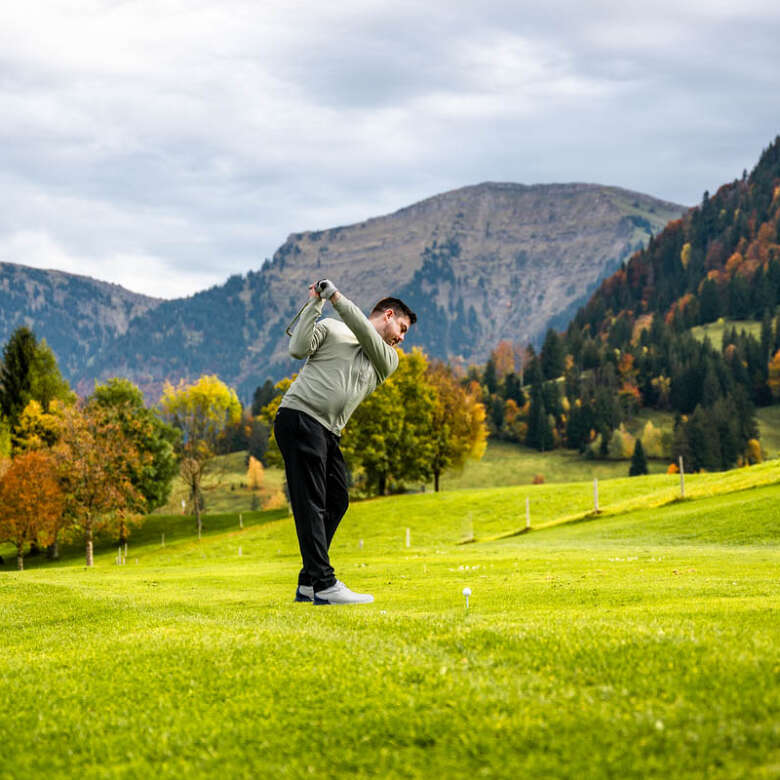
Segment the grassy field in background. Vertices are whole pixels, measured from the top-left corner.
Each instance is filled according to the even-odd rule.
[[[4,747],[0,777],[324,777],[474,777],[767,778],[780,776],[780,623],[776,609],[780,595],[780,461],[720,474],[694,475],[685,483],[690,500],[674,501],[680,480],[663,474],[601,483],[602,515],[592,517],[592,483],[506,487],[399,496],[353,503],[331,549],[338,575],[352,587],[375,593],[376,604],[326,609],[292,602],[298,559],[294,527],[285,510],[245,513],[241,530],[235,514],[206,515],[204,539],[197,541],[191,517],[155,515],[131,537],[127,565],[117,566],[112,545],[99,545],[94,569],[84,569],[81,549],[72,546],[57,565],[34,562],[29,571],[0,570],[0,742]],[[533,532],[496,539],[524,525],[525,495],[531,496]],[[473,590],[468,610],[461,592],[466,585]]]
[[[769,407],[765,407],[757,409],[757,418],[759,423],[761,444],[763,449],[769,458],[780,458],[780,405],[774,405]]]
[[[462,469],[452,470],[441,476],[440,487],[444,491],[471,488],[530,485],[537,476],[543,477],[545,483],[565,483],[598,479],[610,479],[628,476],[630,460],[591,460],[574,451],[559,449],[545,453],[514,443],[489,440],[486,452],[481,461],[468,461]],[[265,468],[263,487],[254,492],[246,486],[246,452],[239,452],[219,457],[209,466],[204,483],[205,510],[210,513],[245,512],[255,508],[278,508],[284,506],[283,486],[284,476],[281,469]],[[757,409],[762,445],[769,458],[780,458],[780,405]],[[661,430],[672,431],[674,418],[671,413],[654,410],[642,410],[625,426],[633,435],[640,435],[648,419]],[[185,485],[178,478],[174,483],[170,501],[157,512],[163,514],[182,514],[181,501],[189,495]],[[665,473],[671,461],[665,459],[648,461],[649,473]],[[433,490],[433,482],[425,485],[427,491]],[[413,490],[422,486],[409,485]]]
[[[723,336],[725,330],[735,328],[738,333],[744,331],[756,338],[760,338],[761,322],[756,320],[728,320],[721,318],[715,322],[702,325],[691,328],[691,332],[699,341],[703,341],[705,336],[709,338],[712,344],[716,349],[720,350]]]
[[[560,449],[545,453],[521,445],[491,440],[481,461],[468,461],[461,471],[455,470],[445,473],[440,480],[441,490],[452,490],[495,486],[530,485],[537,475],[543,476],[545,483],[557,483],[588,480],[595,477],[606,479],[627,476],[630,465],[629,460],[593,460],[585,458],[575,451]],[[665,472],[670,462],[650,460],[647,465],[651,473]]]
[[[284,475],[282,469],[270,468],[264,469],[263,486],[258,490],[250,490],[247,485],[247,453],[243,451],[217,457],[208,464],[202,486],[206,511],[210,513],[241,512],[250,511],[256,503],[256,509],[277,508],[284,505],[283,485]],[[186,502],[189,496],[189,490],[181,479],[175,478],[168,503],[157,512],[164,514],[182,514],[182,500]]]

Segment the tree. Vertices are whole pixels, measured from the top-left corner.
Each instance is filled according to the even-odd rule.
[[[558,334],[554,329],[549,328],[546,334],[541,353],[541,361],[542,371],[544,379],[549,380],[556,379],[564,373],[565,367],[565,357],[562,340]]]
[[[45,412],[43,407],[39,401],[33,399],[29,401],[22,411],[17,425],[12,437],[14,448],[18,451],[25,451],[38,450],[52,447],[56,442],[59,435],[64,407],[59,401],[53,401],[49,407],[49,412]]]
[[[480,459],[485,452],[487,432],[484,422],[485,418],[485,409],[475,393],[470,393],[455,379],[450,368],[442,363],[437,362],[430,364],[425,376],[435,390],[435,405],[433,413],[433,445],[432,468],[435,492],[439,491],[440,475],[448,468],[462,466],[467,458]]]
[[[21,327],[14,332],[4,349],[2,368],[0,368],[0,409],[12,429],[16,427],[20,415],[27,403],[31,398],[31,375],[37,343],[33,333],[28,327]]]
[[[495,361],[492,355],[486,363],[485,370],[483,376],[483,383],[490,394],[495,393],[498,387],[498,380]]]
[[[515,373],[515,358],[514,349],[512,343],[505,340],[500,341],[491,355],[494,363],[496,374],[499,379],[503,379],[509,374]]]
[[[780,348],[770,361],[768,367],[768,385],[772,394],[773,399],[780,400]]]
[[[272,466],[284,468],[284,461],[275,439],[273,427],[275,418],[284,395],[297,376],[297,372],[290,377],[284,378],[274,385],[275,395],[260,411],[258,416],[261,422],[267,427],[269,435],[264,455],[263,461],[266,466]]]
[[[167,503],[172,483],[179,466],[176,450],[180,437],[179,431],[163,421],[155,410],[146,407],[141,390],[127,379],[113,378],[103,385],[96,385],[88,403],[107,419],[114,419],[120,425],[123,435],[131,442],[140,456],[137,460],[138,471],[131,471],[130,477],[133,485],[145,499],[148,512]]]
[[[147,505],[143,495],[133,483],[133,479],[151,460],[151,454],[139,453],[135,443],[124,432],[121,417],[93,404],[68,406],[64,411],[58,442],[53,449],[58,462],[59,477],[65,493],[64,513],[71,529],[83,535],[86,543],[86,566],[93,566],[93,546],[95,534],[103,529],[116,530],[138,520],[139,514],[146,510]]]
[[[648,467],[641,439],[637,439],[634,450],[629,471],[629,476],[644,475],[648,473]]]
[[[515,373],[510,373],[506,375],[504,382],[504,390],[503,395],[506,400],[512,400],[520,407],[524,406],[526,399],[522,387],[521,379],[519,375]]]
[[[342,451],[352,471],[359,467],[363,469],[368,487],[380,495],[384,495],[390,486],[401,488],[404,482],[426,480],[431,477],[435,446],[433,439],[433,421],[436,401],[434,389],[426,379],[427,358],[416,348],[410,355],[399,351],[399,365],[394,374],[359,406],[349,422],[342,438]]]
[[[251,407],[251,412],[253,417],[257,417],[260,413],[262,409],[266,406],[277,396],[278,392],[277,388],[271,380],[267,379],[263,385],[256,388],[254,392]]]
[[[219,436],[226,426],[239,420],[241,415],[241,407],[235,392],[215,376],[203,376],[193,384],[181,383],[175,388],[167,382],[160,403],[162,417],[181,432],[179,451],[181,458],[181,474],[190,489],[191,502],[195,512],[199,539],[202,531],[201,510],[201,486],[204,470],[216,453],[216,444]]]
[[[249,457],[246,479],[249,489],[254,490],[258,490],[262,487],[264,479],[264,471],[262,463],[251,455]]]
[[[25,546],[31,542],[45,547],[53,541],[63,509],[63,494],[57,479],[56,464],[50,455],[41,451],[31,451],[17,456],[0,480],[0,541],[8,541],[15,546],[17,554],[17,568],[22,571]]]
[[[260,461],[264,460],[269,443],[269,437],[270,435],[269,428],[258,416],[251,419],[247,448],[250,455]]]
[[[532,382],[530,396],[530,406],[528,418],[528,429],[526,439],[526,444],[543,452],[552,448],[554,440],[552,430],[549,421],[546,407],[541,368],[537,359],[532,363]]]
[[[57,399],[67,404],[75,402],[75,396],[70,390],[67,383],[62,377],[57,366],[56,359],[45,341],[38,342],[33,332],[28,327],[20,327],[12,335],[3,352],[3,364],[0,370],[0,410],[12,431],[17,427],[21,413],[31,400],[37,400],[41,405],[44,412],[48,412],[51,402]]]

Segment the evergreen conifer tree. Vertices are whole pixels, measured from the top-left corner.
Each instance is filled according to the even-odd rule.
[[[645,455],[641,440],[637,438],[633,455],[629,471],[629,476],[633,476],[644,475],[648,473],[647,461]]]
[[[554,329],[550,328],[547,332],[541,352],[541,360],[543,377],[548,380],[557,378],[564,373],[565,365],[565,358],[562,340]]]
[[[553,435],[549,423],[545,402],[541,368],[538,361],[534,361],[533,365],[532,382],[528,423],[528,429],[526,437],[526,444],[541,451],[552,449]]]

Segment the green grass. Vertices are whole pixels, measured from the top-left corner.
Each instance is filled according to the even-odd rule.
[[[1,777],[454,777],[780,778],[780,681],[778,601],[780,462],[727,473],[696,475],[686,483],[693,500],[673,502],[676,479],[660,475],[602,483],[602,516],[588,518],[592,484],[546,485],[391,497],[353,504],[331,550],[338,573],[349,585],[375,593],[376,604],[349,608],[318,608],[291,602],[298,563],[294,526],[285,511],[246,514],[242,531],[235,515],[206,516],[204,539],[196,541],[190,517],[157,516],[131,537],[128,564],[117,567],[111,545],[99,546],[93,570],[83,568],[80,549],[66,550],[63,562],[22,572],[0,571],[0,711]],[[522,524],[525,494],[532,496],[534,532],[459,546],[466,517],[479,540],[509,532]],[[460,591],[473,589],[468,612]],[[411,528],[411,548],[404,547],[405,528]]]
[[[467,461],[461,471],[453,470],[444,474],[440,481],[440,489],[445,490],[499,486],[530,485],[537,475],[541,475],[546,483],[570,482],[596,478],[605,479],[627,476],[630,465],[630,460],[599,460],[587,459],[575,451],[559,449],[545,453],[517,444],[490,440],[485,454],[480,461]],[[665,472],[670,461],[649,460],[648,466],[651,473]]]
[[[262,488],[256,491],[250,490],[246,483],[247,478],[246,451],[215,457],[207,466],[202,487],[206,510],[211,513],[242,512],[251,510],[253,503],[253,496],[257,496],[259,508],[266,508],[269,501],[276,499],[277,506],[282,499],[283,470],[274,468],[265,469]],[[182,512],[182,501],[189,498],[189,489],[181,479],[176,478],[167,504],[158,511],[167,514]]]
[[[720,318],[715,322],[693,327],[690,332],[700,341],[703,341],[706,335],[709,338],[713,346],[720,349],[724,332],[727,329],[736,328],[738,333],[744,331],[757,339],[760,339],[761,329],[761,320],[728,320],[724,318]]]
[[[768,458],[780,458],[780,405],[774,405],[769,407],[764,407],[757,409],[757,416],[760,432],[760,441],[763,449],[766,453]]]

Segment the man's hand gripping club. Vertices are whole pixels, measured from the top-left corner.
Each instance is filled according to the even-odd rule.
[[[324,279],[319,281],[314,285],[314,289],[321,299],[331,300],[334,295],[338,293],[338,291],[333,282],[328,279]]]

